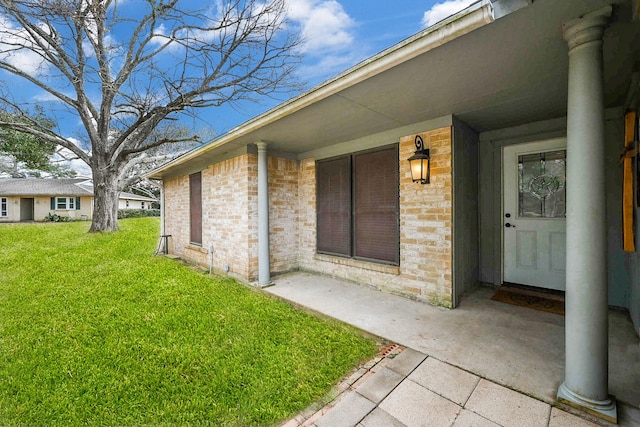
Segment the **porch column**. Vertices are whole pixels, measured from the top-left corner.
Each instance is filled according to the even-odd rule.
[[[164,180],[160,180],[158,185],[160,192],[160,236],[165,235],[166,226],[165,223],[165,201],[164,184]]]
[[[269,213],[268,190],[268,174],[267,151],[267,143],[259,140],[256,144],[258,150],[258,269],[258,285],[263,287],[271,284],[270,273],[269,231]]]
[[[614,422],[617,418],[616,403],[608,393],[608,307],[607,252],[605,198],[604,123],[602,36],[611,14],[612,7],[608,6],[566,23],[562,29],[569,48],[567,135],[566,240],[566,306],[565,329],[566,343],[565,380],[558,390],[558,400]]]

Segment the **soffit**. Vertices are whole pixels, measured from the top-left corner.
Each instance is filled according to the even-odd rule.
[[[566,115],[568,48],[562,36],[562,23],[613,2],[604,0],[537,0],[532,4],[471,32],[316,102],[245,133],[201,154],[195,163],[200,165],[260,140],[270,142],[270,150],[297,154],[448,115],[455,115],[479,132],[503,128]],[[640,34],[638,22],[630,23],[630,4],[623,2],[615,8],[612,23],[605,33],[604,41],[606,106],[622,105],[628,89],[634,59],[640,57]],[[193,165],[178,162],[154,177],[186,173]],[[272,114],[280,113],[277,107]]]

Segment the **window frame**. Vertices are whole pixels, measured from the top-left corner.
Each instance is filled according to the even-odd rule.
[[[65,211],[76,210],[81,210],[81,197],[54,196],[50,197],[50,211],[60,211],[67,210]]]
[[[189,175],[189,207],[190,229],[190,243],[198,246],[202,246],[202,216],[203,212],[202,207],[202,173],[200,172]]]
[[[352,219],[353,193],[352,178],[352,164],[350,155],[345,155],[316,161],[316,253],[351,258],[353,246]],[[329,186],[335,187],[335,176],[327,176],[324,180],[320,178],[321,166],[332,164],[338,165],[333,167],[333,174],[337,171],[348,174],[347,183],[339,182],[339,190],[342,194],[346,193],[348,204],[347,209],[342,208],[342,203],[332,198],[328,205],[320,193],[326,183],[325,179],[330,180]],[[341,236],[326,243],[321,237],[325,234],[339,234],[344,227],[349,228],[346,238]],[[330,218],[332,222],[325,222],[324,217]]]
[[[0,217],[8,217],[8,205],[9,205],[7,197],[0,197]]]
[[[346,154],[316,161],[316,253],[388,265],[400,266],[400,200],[399,153],[399,143],[394,143],[366,150]],[[356,176],[356,162],[363,156],[389,150],[394,170],[387,171],[393,175],[393,197],[394,203],[392,215],[396,217],[392,219],[394,224],[393,239],[390,244],[387,248],[388,254],[392,254],[393,260],[388,258],[382,259],[358,255],[358,245],[363,242],[357,240],[357,222],[366,220],[356,218],[359,214],[357,208],[358,191],[367,190],[366,185],[360,184]],[[348,178],[349,199],[348,216],[348,228],[349,250],[341,252],[323,249],[332,244],[321,240],[320,228],[325,226],[321,217],[327,214],[319,204],[326,200],[325,196],[320,194],[320,187],[325,184],[321,181],[328,179],[326,175],[321,177],[322,169],[321,164],[343,161],[348,158],[348,167],[349,171]],[[340,180],[340,187],[345,184]],[[337,188],[341,192],[344,188]]]
[[[75,210],[75,198],[71,197],[55,197],[55,210]]]

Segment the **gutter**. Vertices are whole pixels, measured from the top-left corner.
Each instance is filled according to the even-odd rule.
[[[396,66],[412,59],[490,23],[495,20],[493,6],[491,0],[480,0],[463,10],[433,25],[365,60],[310,90],[283,103],[230,130],[219,138],[203,146],[186,153],[151,171],[145,175],[147,178],[162,179],[162,174],[173,167],[187,162],[211,150],[231,142],[303,109]]]

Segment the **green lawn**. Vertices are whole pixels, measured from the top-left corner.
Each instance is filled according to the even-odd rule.
[[[59,425],[169,425],[201,424],[225,426],[270,425],[287,418],[326,394],[343,375],[376,353],[376,343],[340,323],[320,319],[231,280],[212,277],[170,259],[153,256],[157,242],[158,218],[120,220],[121,231],[109,234],[87,234],[88,222],[0,225],[0,425],[54,426]]]

